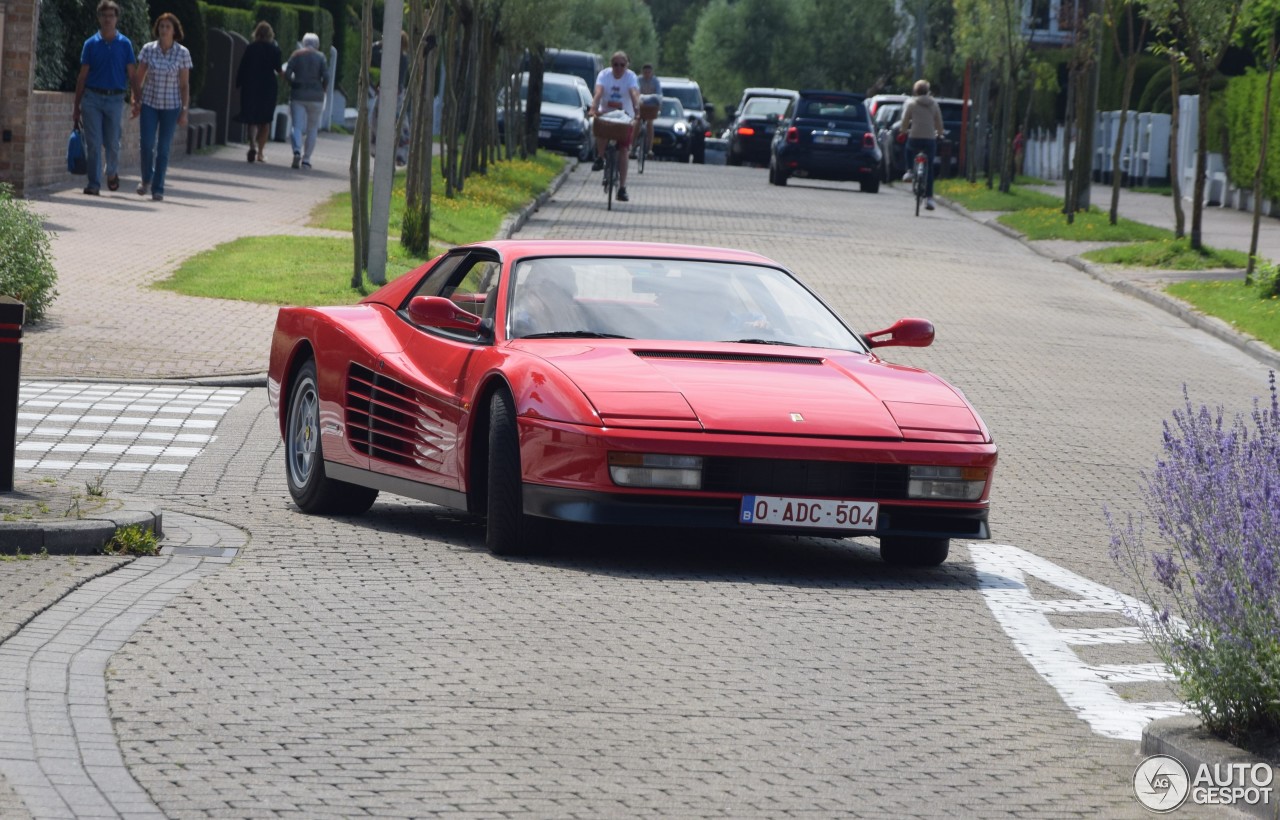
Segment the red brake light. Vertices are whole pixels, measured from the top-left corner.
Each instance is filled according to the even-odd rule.
[[[907,136],[905,133],[899,132],[895,139],[898,144],[905,144],[907,140]]]
[[[874,148],[876,144],[873,135],[870,132],[864,133],[862,143],[864,148]]]
[[[799,144],[799,130],[793,126],[787,130],[785,139],[786,143]]]
[[[739,128],[737,132],[740,136],[753,136],[755,133],[755,129],[750,127],[744,127]]]

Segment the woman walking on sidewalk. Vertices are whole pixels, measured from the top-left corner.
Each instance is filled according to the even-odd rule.
[[[285,69],[285,77],[290,82],[291,92],[290,104],[292,127],[293,168],[311,168],[311,159],[316,140],[326,92],[326,60],[318,50],[320,45],[319,35],[307,32],[302,39],[302,47],[292,53]]]
[[[183,36],[181,24],[174,14],[165,12],[158,17],[153,26],[154,41],[145,44],[139,56],[138,84],[142,90],[141,99],[134,99],[132,116],[140,116],[140,146],[141,180],[136,192],[144,197],[150,190],[153,201],[163,201],[166,174],[172,140],[177,127],[186,124],[189,101],[189,74],[193,64],[189,51],[179,43]]]
[[[253,40],[245,50],[238,67],[236,85],[240,90],[241,107],[237,119],[248,127],[249,148],[247,154],[248,162],[265,162],[265,147],[270,131],[276,105],[278,86],[278,77],[282,75],[282,56],[280,48],[274,41],[274,31],[267,21],[260,21],[254,29]]]

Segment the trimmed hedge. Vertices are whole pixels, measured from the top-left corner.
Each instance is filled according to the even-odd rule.
[[[247,40],[252,40],[252,32],[256,22],[251,10],[219,5],[211,5],[201,1],[200,6],[208,29],[218,28],[225,31],[238,33]]]
[[[1225,115],[1231,150],[1227,172],[1231,183],[1242,189],[1252,190],[1254,174],[1261,146],[1263,103],[1265,97],[1267,76],[1265,72],[1249,69],[1244,76],[1234,77],[1228,81],[1225,97]],[[1263,177],[1262,192],[1264,197],[1274,200],[1280,198],[1280,115],[1276,109],[1280,107],[1280,75],[1272,83],[1272,113],[1267,150],[1268,163]]]
[[[297,12],[294,7],[280,3],[268,2],[258,2],[252,10],[256,21],[265,21],[271,25],[275,35],[275,41],[280,47],[282,54],[287,57],[294,49],[301,36]]]
[[[80,67],[80,58],[84,42],[98,31],[96,12],[97,0],[42,0],[37,33],[37,63],[35,73],[35,87],[39,90],[74,91]],[[117,28],[133,43],[135,54],[151,38],[147,4],[145,0],[117,0],[121,10]]]

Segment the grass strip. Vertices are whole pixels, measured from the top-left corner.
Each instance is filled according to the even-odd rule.
[[[1099,211],[1077,212],[1069,225],[1059,203],[1049,207],[1033,207],[1000,216],[997,221],[1020,232],[1029,240],[1052,240],[1129,242],[1158,240],[1172,237],[1172,231],[1122,218],[1111,226],[1108,214]]]
[[[1190,281],[1175,283],[1167,286],[1166,292],[1192,305],[1206,314],[1219,318],[1237,329],[1255,337],[1275,349],[1280,350],[1280,298],[1273,294],[1268,298],[1260,298],[1259,288],[1253,284],[1245,285],[1242,275],[1238,280]]]
[[[936,179],[935,184],[935,193],[961,205],[971,211],[1018,211],[1030,208],[1061,208],[1061,200],[1056,196],[1016,185],[1012,186],[1009,193],[1002,193],[996,188],[988,188],[984,182],[970,182],[964,179]]]
[[[1202,252],[1191,249],[1189,238],[1176,239],[1171,236],[1163,239],[1141,242],[1094,250],[1082,254],[1083,258],[1093,262],[1171,270],[1205,270],[1246,268],[1248,259],[1247,253],[1233,250],[1217,249],[1205,246]]]
[[[375,288],[369,285],[352,289],[353,254],[351,237],[262,236],[237,239],[187,259],[171,277],[154,284],[155,288],[196,296],[281,305],[332,305],[356,303]],[[446,198],[438,163],[432,163],[434,174],[429,259],[446,247],[494,238],[506,217],[544,191],[564,166],[564,157],[543,151],[534,158],[490,164],[487,175],[474,174],[466,180],[463,191],[452,199]],[[421,265],[424,260],[408,253],[398,241],[405,206],[403,170],[396,175],[392,194],[386,277],[388,282]],[[351,232],[351,193],[343,191],[313,209],[309,226]]]

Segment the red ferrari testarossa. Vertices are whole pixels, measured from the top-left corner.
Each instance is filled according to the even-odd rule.
[[[875,333],[856,333],[791,273],[762,255],[725,249],[638,242],[493,241],[456,248],[392,282],[353,306],[281,308],[270,353],[269,392],[285,444],[288,488],[297,505],[307,513],[357,514],[368,510],[381,490],[484,516],[488,547],[498,555],[532,551],[547,543],[555,522],[787,531],[837,537],[876,536],[884,561],[933,566],[946,559],[951,538],[987,539],[990,484],[998,452],[984,423],[960,391],[928,371],[882,362],[872,348],[931,345],[934,327],[923,319],[903,319]]]

